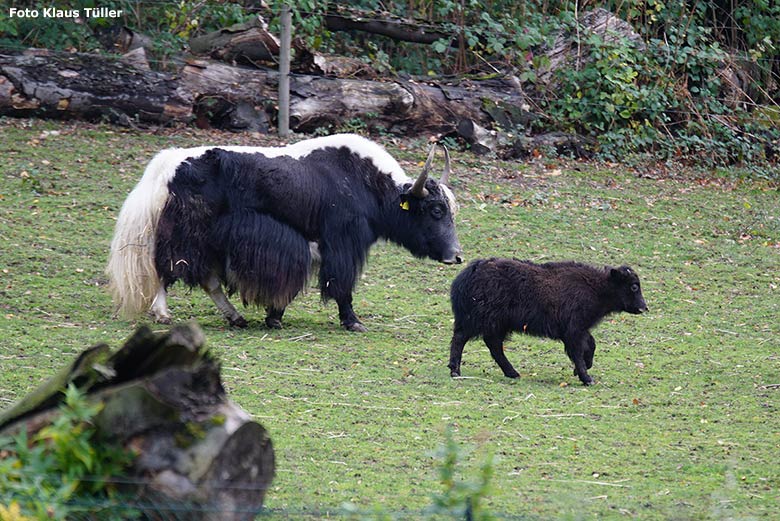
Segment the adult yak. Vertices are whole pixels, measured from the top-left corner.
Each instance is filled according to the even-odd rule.
[[[285,308],[306,285],[312,265],[319,261],[319,282],[322,298],[337,301],[341,325],[351,331],[366,331],[352,309],[352,292],[372,244],[382,237],[401,245],[417,257],[428,257],[447,264],[462,262],[454,224],[455,200],[447,184],[450,160],[445,150],[445,169],[440,181],[427,177],[436,148],[432,147],[422,172],[415,180],[408,178],[398,163],[381,146],[357,135],[344,134],[306,140],[284,147],[208,147],[163,150],[149,163],[142,178],[126,200],[118,217],[107,269],[115,302],[122,315],[132,316],[150,309],[158,322],[171,322],[166,300],[166,288],[181,278],[189,287],[202,286],[231,325],[245,327],[247,322],[228,300],[222,288],[239,293],[243,303],[266,307],[268,327],[279,328]]]

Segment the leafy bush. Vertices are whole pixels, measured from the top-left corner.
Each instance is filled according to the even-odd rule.
[[[535,131],[565,130],[597,138],[597,153],[609,160],[650,153],[661,159],[686,155],[709,164],[777,160],[779,134],[776,116],[767,109],[777,108],[780,97],[780,4],[766,0],[748,0],[744,2],[643,0],[609,0],[602,5],[634,28],[645,44],[641,51],[632,42],[608,42],[596,34],[586,34],[578,25],[581,15],[579,3],[568,0],[518,2],[511,0],[403,0],[356,0],[346,5],[308,0],[272,0],[265,8],[247,0],[201,2],[134,0],[106,0],[99,5],[125,11],[121,23],[152,37],[155,65],[165,69],[173,55],[185,49],[189,37],[247,20],[260,13],[278,31],[278,16],[283,2],[291,7],[295,36],[310,49],[356,56],[384,73],[423,75],[494,75],[510,72],[519,78],[547,118],[537,120]],[[113,22],[107,19],[88,19],[81,23],[65,19],[36,19],[0,18],[0,46],[27,46],[94,51],[101,48],[97,35]],[[331,11],[366,21],[401,20],[421,30],[446,35],[429,45],[400,42],[384,36],[353,31],[329,32],[325,17]],[[539,73],[546,65],[544,52],[561,31],[576,31],[588,58],[576,68],[558,71],[551,86],[539,83]],[[51,4],[41,0],[21,0],[18,7],[43,7]],[[97,0],[74,0],[68,8],[95,7]],[[728,71],[740,71],[737,86]],[[739,92],[739,101],[729,100],[729,92]]]
[[[102,500],[115,496],[118,491],[111,479],[122,475],[132,461],[131,455],[116,444],[100,438],[92,422],[103,407],[100,403],[92,403],[71,384],[65,392],[65,398],[54,421],[29,438],[24,430],[14,437],[0,439],[0,505],[8,505],[0,508],[0,515],[16,520],[21,520],[28,516],[39,519],[65,519],[77,512],[92,508]],[[112,514],[106,513],[103,518],[110,519]]]

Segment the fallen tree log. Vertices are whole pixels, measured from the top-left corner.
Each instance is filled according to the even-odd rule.
[[[459,84],[423,83],[407,80],[383,81],[331,78],[308,75],[294,75],[291,79],[291,129],[297,132],[311,132],[323,128],[332,130],[347,126],[357,120],[371,130],[402,134],[443,133],[452,131],[462,119],[474,120],[487,128],[495,120],[486,107],[490,106],[492,111],[514,113],[518,107],[527,106],[527,99],[514,88],[509,80],[468,81]],[[267,126],[275,117],[278,73],[272,70],[237,67],[214,61],[189,61],[181,71],[181,85],[200,107],[195,109],[195,113],[202,113],[204,100],[222,100],[236,106],[245,103],[251,104],[259,116],[264,110]]]
[[[219,364],[203,348],[204,337],[196,326],[182,326],[162,334],[153,333],[147,328],[141,328],[113,355],[105,344],[88,349],[54,378],[0,416],[0,434],[6,435],[25,430],[30,435],[56,420],[64,386],[72,384],[88,394],[89,399],[104,404],[94,421],[101,436],[117,441],[137,454],[124,488],[128,497],[138,499],[129,506],[145,513],[150,520],[160,518],[159,511],[178,510],[185,511],[189,520],[250,520],[259,511],[274,474],[274,453],[268,433],[245,412],[227,398],[219,374]]]
[[[183,95],[174,76],[141,69],[117,59],[100,55],[73,53],[49,53],[45,51],[33,51],[18,55],[0,55],[0,114],[25,117],[74,118],[93,120],[106,120],[130,125],[134,121],[146,123],[162,124],[174,121],[189,121],[192,116],[192,100]]]
[[[218,60],[256,65],[260,62],[273,62],[278,58],[280,44],[276,36],[269,32],[267,25],[262,18],[258,17],[249,22],[239,24],[190,39],[189,43],[190,49],[194,54],[207,55]]]
[[[119,124],[188,122],[196,118],[200,126],[240,131],[247,130],[266,132],[275,125],[278,73],[273,70],[231,65],[214,60],[189,60],[177,75],[142,70],[117,60],[96,55],[29,53],[22,55],[0,55],[0,115],[30,116],[108,120]],[[301,132],[348,130],[356,126],[368,131],[413,135],[452,132],[462,120],[469,120],[484,128],[491,128],[496,121],[511,125],[529,104],[510,77],[447,83],[419,82],[411,80],[377,81],[335,78],[310,75],[294,75],[291,79],[291,130]]]

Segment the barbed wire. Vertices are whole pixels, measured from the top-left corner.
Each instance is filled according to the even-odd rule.
[[[0,506],[6,506],[15,503],[26,510],[37,506],[58,511],[67,510],[67,520],[87,520],[104,519],[111,516],[120,516],[124,519],[131,518],[147,519],[150,514],[153,519],[174,520],[191,520],[195,514],[220,514],[224,516],[231,514],[251,515],[257,519],[271,518],[312,519],[342,517],[353,519],[416,519],[444,518],[465,519],[462,515],[433,512],[429,508],[411,509],[399,509],[385,508],[380,505],[375,507],[361,507],[348,503],[338,506],[307,506],[293,507],[243,506],[191,501],[180,501],[158,495],[154,497],[148,494],[142,497],[119,493],[112,497],[80,496],[66,500],[51,497],[42,490],[19,492],[0,491]],[[491,512],[492,518],[506,520],[520,520],[528,518],[523,515]],[[139,517],[143,513],[148,517]]]

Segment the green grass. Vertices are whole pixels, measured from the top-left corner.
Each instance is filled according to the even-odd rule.
[[[446,365],[451,324],[447,288],[459,269],[416,259],[392,244],[377,244],[355,294],[355,309],[371,332],[355,335],[339,329],[335,304],[323,305],[314,289],[295,301],[285,314],[285,329],[271,332],[262,326],[262,313],[247,309],[248,330],[228,329],[206,295],[177,285],[171,293],[170,306],[177,321],[197,320],[223,364],[223,377],[230,396],[270,430],[277,454],[277,472],[266,506],[281,512],[335,511],[345,502],[389,512],[420,512],[440,489],[433,454],[449,425],[458,444],[474,448],[461,476],[473,476],[488,453],[495,455],[491,512],[531,519],[770,519],[780,514],[780,414],[780,198],[775,184],[721,174],[706,182],[689,173],[645,178],[623,168],[564,163],[556,168],[483,159],[455,153],[454,180],[460,203],[459,234],[467,257],[512,256],[540,261],[570,259],[599,264],[629,264],[639,272],[650,313],[642,316],[614,315],[593,331],[598,345],[592,375],[598,384],[586,389],[573,375],[561,343],[515,335],[506,351],[522,378],[506,380],[480,341],[465,346],[462,379],[451,379]],[[183,131],[157,135],[98,126],[0,120],[0,402],[2,408],[20,398],[87,346],[105,341],[117,347],[137,325],[113,316],[103,271],[117,211],[154,152],[167,146],[265,140],[258,137]],[[416,172],[424,155],[422,140],[391,148],[409,172]]]

